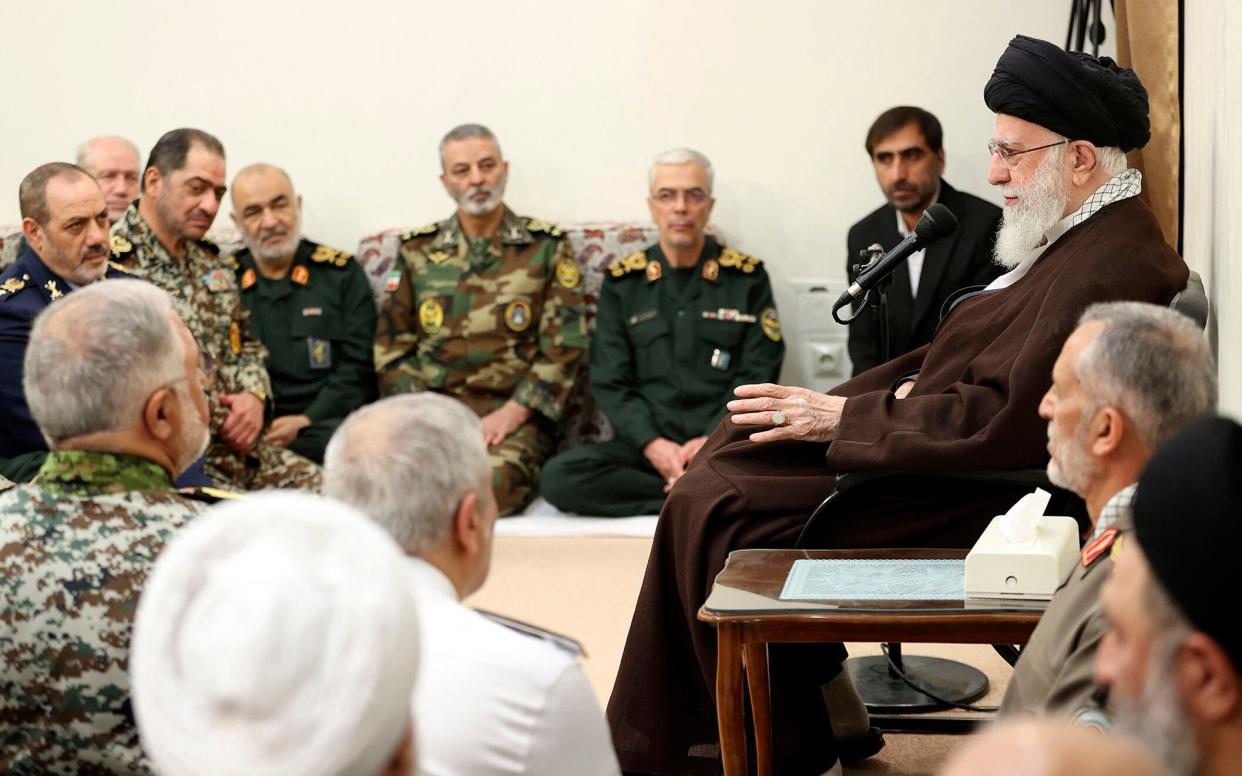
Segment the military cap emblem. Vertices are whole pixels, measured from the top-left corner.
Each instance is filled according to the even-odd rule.
[[[571,289],[577,287],[581,280],[581,273],[575,260],[569,257],[563,257],[557,262],[556,269],[556,276],[557,280],[563,288]]]
[[[419,319],[422,329],[428,334],[435,334],[439,332],[443,324],[444,316],[444,310],[437,299],[432,298],[423,301],[419,307]]]
[[[649,283],[659,280],[662,276],[662,266],[660,262],[656,261],[652,261],[646,265],[646,277]]]
[[[298,265],[293,270],[291,274],[291,280],[295,283],[301,285],[306,285],[309,279],[309,271],[305,265]]]
[[[530,304],[523,300],[516,300],[507,305],[504,316],[506,323],[510,329],[516,332],[522,332],[530,326],[532,318]]]
[[[774,307],[767,307],[760,316],[760,324],[765,335],[771,340],[775,342],[781,342],[781,326],[777,312]]]
[[[237,322],[231,322],[229,332],[229,338],[230,348],[235,355],[241,353],[242,347],[240,327]]]
[[[120,255],[132,250],[133,246],[131,242],[123,236],[118,234],[112,234],[110,238],[110,249],[114,255]]]
[[[703,264],[702,271],[702,278],[710,282],[716,281],[719,273],[719,265],[715,259],[709,259]]]
[[[242,282],[242,288],[247,289],[255,285],[256,281],[256,274],[254,268],[249,268],[243,273]]]
[[[49,279],[45,285],[44,288],[49,291],[51,300],[56,300],[63,296],[63,292],[58,287],[55,280]]]

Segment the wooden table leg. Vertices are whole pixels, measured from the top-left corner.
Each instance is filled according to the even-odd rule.
[[[747,776],[747,753],[744,708],[745,699],[742,678],[742,629],[740,625],[722,622],[718,626],[718,653],[716,686],[718,721],[722,762],[725,776]]]
[[[752,711],[758,776],[770,776],[772,768],[771,733],[772,732],[770,686],[768,664],[768,645],[759,641],[743,644],[746,673]]]

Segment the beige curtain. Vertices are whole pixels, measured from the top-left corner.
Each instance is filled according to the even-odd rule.
[[[1119,64],[1135,70],[1149,94],[1152,137],[1146,148],[1130,152],[1130,165],[1141,170],[1144,176],[1143,197],[1156,215],[1168,243],[1176,247],[1180,237],[1179,208],[1182,182],[1179,175],[1182,114],[1179,86],[1180,63],[1179,58],[1179,0],[1116,0],[1117,47]]]

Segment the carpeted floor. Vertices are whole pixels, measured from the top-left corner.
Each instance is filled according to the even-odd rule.
[[[490,578],[484,587],[466,603],[501,613],[577,638],[586,648],[585,670],[603,705],[613,684],[650,546],[650,539],[596,536],[582,537],[537,537],[497,536]],[[846,773],[909,776],[932,773],[963,740],[960,736],[889,734],[885,750],[859,767],[847,769]],[[992,685],[988,695],[977,703],[985,705],[998,705],[1010,672],[1009,667],[987,646],[906,645],[906,653],[950,657],[972,664],[988,675]],[[878,644],[849,645],[851,654],[878,654]]]

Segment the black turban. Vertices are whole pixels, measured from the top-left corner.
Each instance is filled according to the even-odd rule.
[[[1242,620],[1237,613],[1237,553],[1242,544],[1242,426],[1231,420],[1214,416],[1193,422],[1162,446],[1146,467],[1138,485],[1133,510],[1136,536],[1156,578],[1196,629],[1210,636],[1225,650],[1238,670],[1242,671]]]
[[[1073,140],[1087,140],[1099,147],[1119,146],[1123,151],[1144,147],[1150,138],[1148,94],[1133,70],[1120,67],[1109,57],[1093,57],[1084,53],[1068,52],[1049,42],[1017,35],[1000,58],[984,92],[985,103],[992,112],[1011,115],[1039,125]]]

